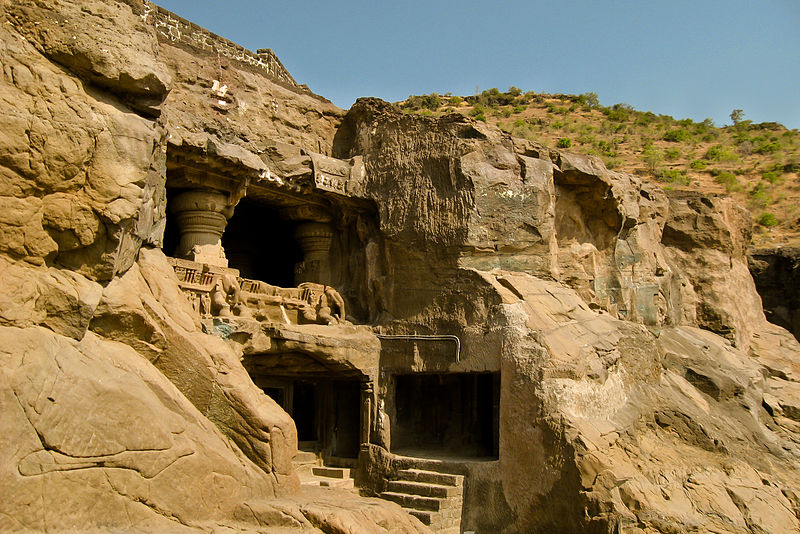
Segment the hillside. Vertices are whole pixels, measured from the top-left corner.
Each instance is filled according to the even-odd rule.
[[[462,97],[445,94],[413,95],[398,104],[405,112],[437,116],[457,112],[497,126],[516,137],[526,138],[552,148],[561,148],[579,153],[599,156],[609,169],[631,173],[658,182],[666,189],[696,190],[730,196],[749,208],[756,223],[753,244],[757,246],[800,244],[800,133],[773,122],[755,123],[745,119],[740,109],[733,113],[736,120],[733,126],[716,127],[709,118],[702,122],[635,110],[625,103],[607,107],[599,104],[596,94],[571,95],[524,92],[512,86],[506,93],[493,88],[474,96]]]

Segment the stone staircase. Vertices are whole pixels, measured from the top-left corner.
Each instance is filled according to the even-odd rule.
[[[324,466],[321,460],[315,452],[299,450],[292,463],[300,479],[301,485],[308,486],[316,486],[346,488],[354,488],[354,482],[351,469],[344,467],[334,467]]]
[[[397,503],[434,531],[444,534],[462,534],[460,529],[463,499],[464,476],[419,469],[410,468],[397,471],[397,478],[387,482],[387,490],[380,494],[380,497]]]

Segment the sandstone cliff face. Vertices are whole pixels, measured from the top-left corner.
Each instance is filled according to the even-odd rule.
[[[295,425],[286,413],[250,381],[235,348],[203,333],[160,250],[165,226],[167,152],[175,147],[223,161],[257,179],[267,168],[258,154],[268,145],[283,144],[329,151],[341,111],[305,89],[287,86],[230,61],[223,64],[171,43],[148,16],[157,7],[141,2],[20,1],[3,2],[0,99],[4,102],[0,148],[0,267],[4,288],[0,300],[3,467],[0,529],[4,531],[69,531],[99,529],[149,531],[351,531],[422,532],[422,525],[390,503],[361,500],[349,494],[301,494],[290,462],[296,450]]]
[[[674,531],[791,532],[798,530],[797,421],[794,415],[800,347],[787,333],[766,323],[744,256],[751,226],[744,210],[727,199],[663,191],[634,177],[608,171],[597,160],[553,151],[508,137],[493,128],[459,117],[432,119],[402,115],[378,100],[359,100],[346,116],[333,148],[342,156],[364,155],[369,182],[365,189],[379,207],[383,264],[390,265],[385,294],[387,324],[395,332],[456,332],[464,342],[460,363],[450,363],[449,370],[500,370],[501,378],[499,461],[469,472],[463,528],[510,532],[670,532]]]
[[[404,115],[379,100],[361,99],[347,114],[293,82],[269,57],[236,59],[241,51],[144,1],[15,0],[3,2],[0,98],[5,102],[0,143],[0,408],[0,489],[0,530],[130,529],[140,531],[233,531],[424,532],[424,527],[393,504],[336,493],[300,493],[291,462],[297,439],[294,421],[252,383],[240,357],[265,350],[262,337],[235,343],[205,333],[162,251],[167,214],[167,175],[187,161],[202,164],[243,191],[251,184],[304,182],[324,156],[335,156],[356,178],[324,199],[336,217],[331,274],[354,317],[394,334],[452,334],[460,338],[459,354],[414,354],[412,364],[360,361],[358,342],[372,354],[379,350],[375,337],[327,334],[340,365],[380,373],[500,373],[498,459],[468,468],[462,528],[482,532],[796,532],[800,525],[800,346],[789,333],[766,322],[745,258],[750,224],[743,209],[724,198],[670,192],[604,168],[598,160],[546,149],[460,116],[434,119]],[[370,444],[388,454],[393,438],[383,407],[371,407],[377,419]],[[283,342],[293,350],[324,335]],[[389,398],[387,382],[379,382],[377,398]]]

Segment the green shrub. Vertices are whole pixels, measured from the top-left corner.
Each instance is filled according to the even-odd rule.
[[[684,142],[690,140],[692,136],[689,132],[683,129],[677,129],[675,130],[671,130],[666,132],[663,137],[664,141],[679,142]]]
[[[672,160],[678,159],[681,155],[681,153],[679,149],[675,148],[672,148],[665,151],[665,155],[667,159]]]
[[[617,148],[619,144],[619,139],[614,139],[610,141],[602,140],[598,141],[596,145],[601,154],[610,157],[614,157],[618,155]]]
[[[442,103],[441,99],[437,93],[431,93],[431,94],[423,96],[421,105],[425,108],[431,110],[436,110],[440,107]]]
[[[749,191],[749,196],[750,194],[752,204],[760,208],[764,208],[770,204],[772,200],[769,194],[768,187],[763,181],[760,182]]]
[[[642,152],[641,158],[651,172],[655,173],[657,167],[662,161],[664,156],[662,151],[657,149],[651,145],[648,145]]]
[[[692,161],[689,165],[691,169],[696,170],[702,170],[706,168],[707,166],[706,162],[700,159]]]
[[[597,94],[593,92],[588,92],[582,94],[578,96],[577,103],[592,108],[599,106],[599,99]]]
[[[647,112],[643,113],[639,113],[634,123],[634,124],[640,126],[648,126],[654,122],[658,120],[658,116],[651,112]]]
[[[682,171],[675,169],[661,169],[657,176],[659,180],[669,183],[675,183],[686,186],[690,184],[690,180],[686,174]]]
[[[772,142],[765,143],[756,148],[755,152],[763,155],[766,154],[770,154],[775,152],[781,149],[781,144],[777,141],[770,141]]]
[[[513,113],[518,114],[518,113],[522,113],[526,108],[526,107],[522,105],[518,105],[513,108]]]
[[[617,122],[627,122],[629,118],[630,112],[634,109],[627,104],[622,103],[620,104],[616,104],[610,108],[606,108],[602,111],[608,118],[610,121]]]
[[[783,167],[779,166],[770,170],[762,172],[762,179],[763,179],[772,184],[779,183],[783,174]]]
[[[459,106],[463,101],[462,97],[456,96],[451,96],[448,101],[451,106]]]
[[[735,175],[731,172],[727,171],[722,171],[724,172],[720,172],[714,176],[714,181],[725,186],[728,192],[734,191],[741,190],[741,186],[738,181]]]
[[[725,161],[735,161],[739,158],[721,145],[714,145],[709,148],[704,157],[706,160]]]
[[[474,116],[474,117],[476,120],[484,122],[484,123],[487,122],[487,119],[484,113],[482,112]]]
[[[777,219],[774,214],[768,212],[764,212],[757,218],[756,222],[760,225],[766,227],[772,227],[777,225],[780,223]]]
[[[560,148],[570,148],[572,144],[571,139],[569,138],[560,138],[557,143],[557,147]]]

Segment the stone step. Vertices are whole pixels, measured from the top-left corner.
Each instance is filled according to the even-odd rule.
[[[388,481],[387,490],[391,492],[402,493],[429,497],[446,498],[461,495],[462,491],[462,487],[421,482],[401,480]]]
[[[317,455],[313,452],[307,451],[298,451],[295,457],[292,462],[295,464],[318,463],[318,459]]]
[[[397,477],[399,480],[433,484],[446,486],[463,487],[464,476],[417,469],[404,469],[397,472]]]
[[[455,507],[436,512],[436,511],[419,510],[411,508],[403,508],[406,512],[418,518],[421,522],[437,532],[444,528],[459,527],[461,520],[461,508]]]
[[[339,479],[317,477],[313,478],[301,478],[301,486],[310,486],[331,487],[351,489],[355,487],[353,478],[343,479]]]
[[[313,475],[324,477],[334,478],[339,479],[348,479],[352,478],[350,468],[343,468],[329,467],[319,466],[313,468],[312,471]]]
[[[430,527],[436,518],[436,512],[426,511],[411,509],[405,509],[409,514],[414,516],[418,518],[422,523]]]
[[[379,495],[384,499],[399,503],[402,507],[416,510],[431,511],[438,512],[450,508],[457,507],[459,503],[434,497],[428,497],[388,491],[385,491]]]

